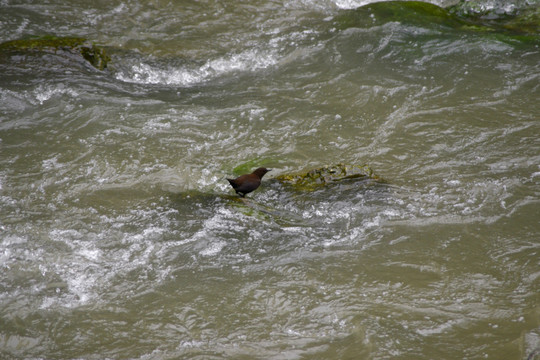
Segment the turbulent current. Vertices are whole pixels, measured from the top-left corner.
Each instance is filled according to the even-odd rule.
[[[2,1],[0,5],[0,51],[0,359],[540,359],[540,65],[539,4],[535,1],[447,3],[287,0],[265,1]],[[311,188],[288,186],[277,177],[337,164],[368,165],[381,180],[346,179]],[[82,37],[106,54],[106,68],[100,69],[64,45],[45,49],[22,45],[14,40]],[[260,188],[241,199],[225,180],[261,166],[271,168]]]

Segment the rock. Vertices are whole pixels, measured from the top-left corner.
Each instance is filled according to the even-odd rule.
[[[366,165],[355,165],[337,164],[314,169],[304,173],[294,174],[279,175],[274,178],[281,183],[288,185],[292,185],[301,190],[314,190],[322,186],[324,186],[341,181],[350,179],[365,180],[373,180],[378,182],[382,182],[382,180],[379,176],[375,175],[370,167]]]
[[[386,1],[368,4],[355,9],[345,11],[340,15],[336,17],[336,24],[338,28],[343,29],[351,27],[366,27],[379,26],[386,23],[398,21],[398,22],[430,27],[436,24],[442,26],[453,28],[460,27],[463,23],[455,16],[445,9],[430,3],[419,1]]]
[[[499,33],[514,37],[518,40],[529,42],[537,42],[540,25],[540,7],[534,6],[519,9],[511,13],[505,13],[498,9],[485,9],[485,1],[463,0],[447,8],[443,8],[430,3],[418,1],[381,1],[362,6],[352,10],[346,10],[335,18],[334,26],[342,30],[352,27],[368,27],[379,26],[389,22],[397,22],[430,28],[439,27],[461,31],[466,31],[488,33]]]
[[[66,37],[44,36],[42,37],[14,40],[0,44],[0,53],[15,52],[13,51],[21,52],[40,53],[38,52],[57,54],[64,51],[81,57],[86,61],[99,70],[104,70],[110,60],[104,49],[90,42],[86,39],[77,37]]]

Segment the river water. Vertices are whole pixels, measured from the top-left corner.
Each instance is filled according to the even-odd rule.
[[[3,56],[0,65],[0,358],[15,359],[525,359],[540,346],[540,44],[537,35],[519,36],[509,32],[451,25],[401,9],[406,16],[386,18],[372,9],[353,10],[363,2],[339,0],[213,1],[6,1],[0,2],[1,42],[32,35],[83,36],[104,47],[112,60],[103,72],[62,52]],[[343,181],[309,191],[281,185],[274,177],[339,163],[369,165],[384,181]],[[241,201],[225,180],[260,166],[272,168],[260,188]],[[501,14],[529,4],[486,1],[482,4]]]

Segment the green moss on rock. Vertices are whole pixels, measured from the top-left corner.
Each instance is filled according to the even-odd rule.
[[[0,52],[18,51],[25,52],[35,52],[56,53],[60,51],[67,51],[79,55],[97,69],[104,70],[110,60],[104,49],[88,41],[87,39],[78,37],[66,37],[45,36],[41,37],[13,40],[0,44]]]
[[[484,10],[484,2],[464,0],[457,4],[446,8],[425,2],[417,1],[383,1],[369,4],[353,10],[347,10],[336,16],[334,24],[338,29],[346,29],[352,27],[369,27],[378,26],[390,22],[397,22],[430,28],[437,27],[443,27],[460,31],[468,31],[501,34],[515,40],[527,42],[537,42],[540,31],[540,7],[536,6],[519,9],[511,13],[501,13],[497,10]]]
[[[510,12],[504,12],[500,9],[496,8],[486,8],[484,2],[470,1],[462,1],[448,9],[450,13],[454,14],[468,23],[474,25],[493,31],[507,31],[511,33],[519,34],[538,35],[540,32],[540,7],[536,6],[517,9]]]
[[[396,21],[418,25],[431,25],[436,24],[451,27],[459,27],[462,23],[458,18],[445,9],[430,3],[418,1],[384,1],[362,6],[356,9],[346,11],[341,15],[337,17],[337,26],[342,29],[353,27],[368,27],[380,25],[389,22]]]
[[[339,164],[335,165],[330,165],[308,171],[304,173],[279,175],[274,178],[284,184],[291,185],[303,190],[314,190],[320,187],[348,179],[352,179],[365,180],[369,179],[378,181],[382,181],[382,179],[374,173],[370,167],[366,165],[354,165]]]
[[[259,167],[266,167],[271,168],[272,164],[276,164],[277,161],[275,159],[265,158],[256,158],[246,162],[237,166],[233,170],[233,174],[237,175],[237,176],[245,174],[250,173],[254,170]]]

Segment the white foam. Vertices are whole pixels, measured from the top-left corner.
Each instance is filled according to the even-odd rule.
[[[28,239],[26,237],[22,237],[17,235],[8,235],[3,238],[1,245],[6,247],[17,244],[22,244],[27,243]],[[2,227],[0,227],[0,230],[3,230]]]
[[[377,0],[335,0],[335,4],[338,8],[343,9],[353,9],[375,2],[377,2]]]
[[[43,160],[42,162],[42,166],[43,170],[53,170],[62,167],[62,163],[61,165],[58,161],[58,157],[56,155],[55,157],[48,159]]]
[[[449,320],[449,321],[434,327],[426,329],[417,329],[416,332],[422,336],[426,336],[436,334],[440,334],[446,331],[447,331],[457,324],[457,321],[453,320]]]
[[[221,251],[226,244],[226,242],[224,241],[219,241],[211,243],[207,248],[206,248],[201,251],[200,250],[200,255],[205,256],[214,256],[221,252]]]
[[[34,95],[39,104],[43,105],[45,101],[47,101],[53,97],[58,95],[62,95],[66,94],[74,97],[78,97],[78,93],[74,90],[70,88],[66,88],[63,84],[57,84],[55,85],[39,85],[34,91]]]
[[[197,68],[181,68],[163,69],[143,63],[132,65],[130,74],[119,73],[116,75],[117,79],[128,82],[151,84],[180,85],[188,86],[210,80],[211,79],[235,71],[254,71],[266,68],[277,63],[276,56],[272,53],[255,50],[250,50],[208,61],[203,65]]]

